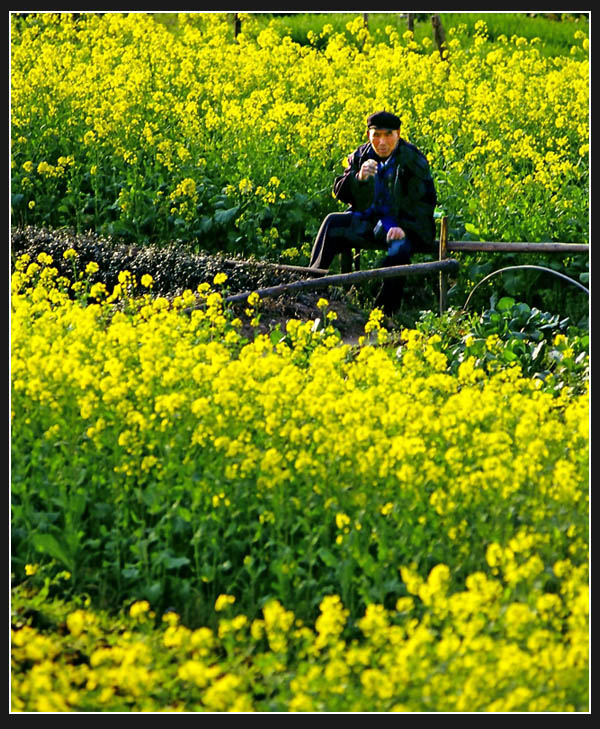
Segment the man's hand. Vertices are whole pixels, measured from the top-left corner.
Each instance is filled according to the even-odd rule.
[[[398,240],[406,237],[403,229],[399,227],[391,227],[388,231],[386,238],[387,241]]]
[[[361,181],[365,181],[374,175],[377,171],[377,163],[374,159],[369,159],[364,162],[361,167],[356,177]]]

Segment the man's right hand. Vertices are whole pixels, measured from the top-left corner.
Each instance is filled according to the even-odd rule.
[[[377,163],[374,159],[369,159],[364,162],[361,167],[356,177],[361,181],[365,181],[374,175],[377,171]]]

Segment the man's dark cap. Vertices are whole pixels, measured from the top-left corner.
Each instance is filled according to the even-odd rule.
[[[367,119],[367,128],[378,128],[383,129],[398,130],[401,125],[400,119],[392,113],[385,111],[379,111],[370,115]]]

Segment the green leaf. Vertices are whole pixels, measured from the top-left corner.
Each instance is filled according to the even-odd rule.
[[[158,602],[162,595],[164,587],[162,582],[158,581],[144,587],[141,592],[142,596],[148,600],[151,604]]]
[[[198,232],[201,234],[205,234],[209,232],[213,226],[213,219],[207,216],[203,216],[200,221],[198,227]]]
[[[189,509],[185,507],[181,506],[179,506],[177,510],[177,513],[183,520],[187,522],[191,522],[192,518],[192,515]]]
[[[532,360],[535,361],[540,355],[545,346],[546,342],[543,338],[536,346],[533,351],[532,354]]]
[[[269,338],[272,344],[276,345],[286,337],[286,334],[282,332],[279,324],[277,324],[275,328],[270,332]]]
[[[540,330],[536,328],[537,329],[532,329],[529,333],[529,338],[534,340],[534,341],[538,342],[543,339],[543,335],[541,331]]]
[[[190,560],[186,557],[171,557],[164,560],[165,569],[169,570],[176,569],[183,566],[190,564]]]
[[[211,564],[206,564],[201,567],[199,574],[199,578],[204,582],[210,582],[214,580],[216,575],[216,568]]]
[[[317,552],[319,556],[325,564],[329,567],[336,567],[338,564],[338,558],[329,550],[323,547],[321,547]]]
[[[476,263],[469,268],[468,275],[470,279],[474,281],[481,276],[481,279],[493,271],[493,265],[490,261],[485,263]]]
[[[137,579],[140,575],[140,570],[135,567],[126,567],[121,570],[121,573],[124,579],[128,580]]]
[[[227,225],[233,221],[238,213],[239,209],[239,206],[235,206],[229,209],[221,210],[217,210],[214,216],[215,222],[221,225]]]
[[[71,513],[71,519],[75,522],[79,522],[85,510],[87,503],[87,498],[85,494],[79,491],[71,495],[69,502],[69,506]]]
[[[505,349],[502,353],[502,359],[507,362],[512,362],[519,358],[518,357],[513,351],[509,349]]]
[[[518,314],[519,315],[525,318],[531,313],[531,309],[528,304],[524,303],[525,302],[521,302],[516,305],[516,310]]]
[[[515,304],[515,300],[511,297],[502,297],[496,305],[496,309],[501,312],[510,310]]]
[[[71,571],[74,571],[74,562],[72,557],[61,543],[53,536],[47,533],[34,533],[33,538],[33,544],[36,550],[53,558],[59,561]]]

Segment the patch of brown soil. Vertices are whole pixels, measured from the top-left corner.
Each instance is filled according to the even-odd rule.
[[[260,314],[258,329],[258,333],[271,333],[278,325],[282,332],[286,332],[286,324],[288,320],[295,319],[305,322],[310,320],[323,319],[323,311],[317,307],[317,302],[324,297],[329,303],[327,311],[335,311],[336,319],[332,321],[333,326],[339,331],[344,341],[348,343],[356,343],[359,336],[363,335],[367,316],[342,296],[336,295],[329,298],[327,293],[317,291],[300,293],[293,296],[283,295],[262,299],[257,310]],[[236,313],[244,323],[243,335],[250,337],[254,335],[254,330],[249,324],[248,318],[244,312],[246,307],[242,305],[236,305],[234,309]]]

